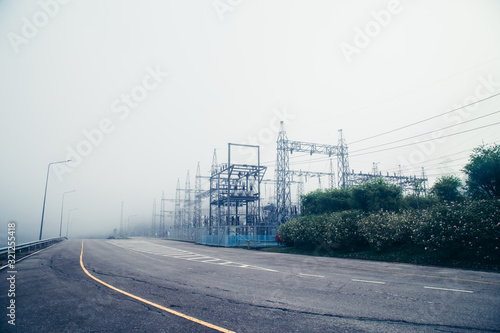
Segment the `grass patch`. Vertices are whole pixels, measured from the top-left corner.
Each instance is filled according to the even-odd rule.
[[[428,251],[418,250],[410,250],[406,248],[394,249],[390,251],[381,252],[377,252],[373,250],[366,250],[347,253],[338,251],[329,251],[322,249],[307,249],[291,247],[270,247],[258,249],[261,251],[268,252],[315,256],[330,257],[350,259],[356,259],[378,261],[402,263],[430,266],[444,267],[487,271],[500,272],[500,263],[496,262],[480,262],[466,258],[452,259],[437,256],[436,254]]]

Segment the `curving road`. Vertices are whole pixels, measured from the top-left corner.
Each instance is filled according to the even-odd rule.
[[[9,269],[0,270],[0,303],[4,311],[0,325],[0,332],[286,332],[500,332],[500,274],[399,264],[329,258],[322,258],[203,246],[180,242],[145,239],[126,240],[84,240],[71,240],[56,244],[16,264],[15,283],[15,297],[9,297]],[[11,299],[15,299],[15,326],[8,323],[7,308]]]

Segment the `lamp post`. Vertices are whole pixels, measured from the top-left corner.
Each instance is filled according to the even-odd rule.
[[[53,162],[48,164],[46,180],[44,197],[43,204],[42,212],[41,223],[39,239],[40,241],[42,238],[43,224],[44,218],[44,214],[46,198],[48,182],[49,177],[50,167],[52,164],[65,163],[72,161],[70,160],[67,160],[63,161]]]
[[[64,198],[65,194],[71,193],[77,191],[75,190],[71,191],[65,192],[64,191],[62,199],[61,212],[60,226],[60,230],[59,237],[61,237],[62,231],[63,214]]]
[[[67,227],[66,234],[66,238],[68,238],[68,232],[69,228],[70,218],[71,211],[79,209],[77,208],[72,208],[74,209],[70,209],[68,213]]]

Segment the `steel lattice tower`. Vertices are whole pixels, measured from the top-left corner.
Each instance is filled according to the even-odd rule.
[[[301,214],[302,212],[302,205],[301,198],[304,194],[304,176],[302,175],[301,174],[299,180],[297,183],[297,199],[298,203],[297,214]]]
[[[191,219],[191,196],[190,183],[190,179],[189,170],[188,170],[186,175],[186,179],[184,191],[185,191],[183,210],[184,211],[183,222],[183,228],[188,230],[188,235],[186,236],[189,236],[189,230],[192,222]]]
[[[337,148],[338,150],[337,164],[338,174],[338,188],[344,188],[349,187],[349,177],[350,171],[349,167],[348,150],[346,142],[343,136],[342,130],[340,128],[339,133],[339,139]]]
[[[283,120],[280,123],[280,129],[277,141],[277,153],[276,176],[276,191],[277,209],[278,223],[283,223],[290,216],[291,208],[291,180],[289,160],[289,154],[288,139],[284,129]]]
[[[330,172],[328,176],[329,184],[330,189],[333,189],[335,186],[335,177],[333,167],[333,162],[331,158],[330,161]]]
[[[220,206],[215,207],[215,213],[212,207],[212,202],[218,200],[218,178],[215,177],[218,171],[219,166],[218,166],[216,150],[215,148],[214,150],[211,169],[210,187],[209,210],[210,208],[209,217],[209,223],[210,227],[217,225],[220,225],[220,218],[221,214],[220,210]]]
[[[202,191],[201,190],[201,180],[200,163],[198,162],[195,181],[195,188],[194,207],[193,226],[196,227],[201,227],[201,199],[202,201],[201,195]]]
[[[174,227],[176,234],[174,237],[179,237],[178,232],[180,231],[182,222],[181,219],[181,209],[180,205],[181,200],[180,195],[181,190],[180,187],[180,182],[179,177],[177,181],[176,196],[175,200],[174,221]]]
[[[160,220],[159,225],[160,223],[159,230],[159,235],[162,237],[166,236],[165,235],[165,223],[166,219],[165,212],[165,195],[163,190],[162,195],[160,207]]]

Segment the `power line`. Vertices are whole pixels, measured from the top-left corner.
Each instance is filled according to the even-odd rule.
[[[387,143],[363,149],[356,151],[356,152],[364,150],[371,149],[382,146],[407,140],[420,136],[426,135],[434,132],[439,131],[470,122],[489,116],[493,115],[500,112],[500,110],[492,113],[469,120],[429,132],[402,139]],[[319,162],[328,161],[331,157],[321,157],[314,159],[310,158],[294,162],[293,165],[309,164],[312,162]],[[411,143],[403,145],[370,152],[362,153],[358,154],[350,155],[350,157],[355,157],[368,154],[400,148],[416,144],[416,143]],[[495,123],[463,131],[447,135],[440,137],[441,138],[449,137],[468,132],[495,125],[500,123]],[[440,115],[448,113],[467,107],[471,105],[495,96],[500,95],[500,93],[497,93],[486,98],[456,109],[447,112]],[[274,161],[262,162],[261,165],[274,165],[277,163]],[[471,151],[470,149],[449,155],[450,156],[469,151]],[[289,158],[292,159],[302,157],[305,155],[298,155]],[[416,124],[440,116],[439,115],[413,124]],[[427,142],[435,139],[430,139],[422,141],[418,142],[419,143]],[[398,130],[396,129],[391,131],[380,134],[378,136],[391,132]],[[448,156],[443,156],[432,160],[448,157]],[[406,126],[407,127],[411,126],[411,124]],[[359,140],[355,142],[363,141]],[[426,162],[433,161],[430,160]]]
[[[327,161],[331,158],[329,157],[320,157],[318,158],[309,160],[309,159],[296,162],[292,165],[296,165],[307,164],[311,162],[322,162]],[[428,162],[444,158],[467,152],[472,152],[472,149],[466,149],[455,153],[443,156],[438,157],[430,160],[425,161]],[[443,137],[451,136],[474,130],[480,129],[483,127],[478,127],[480,128],[475,128],[473,129],[455,133]],[[372,153],[373,152],[369,152],[365,153],[353,155],[348,156],[350,157],[355,157]],[[398,169],[399,168],[395,168],[386,170],[387,171],[397,171]],[[384,149],[386,150],[399,148],[400,146],[396,147],[395,147]],[[434,140],[435,139],[429,139],[431,140],[422,141],[418,143]],[[484,127],[496,125],[494,124],[490,124],[492,125],[482,126]],[[404,145],[406,146],[411,145],[417,143],[411,143],[413,144]],[[303,156],[304,155],[300,155],[296,157]]]
[[[443,167],[449,168],[462,167],[466,164],[465,163],[462,163],[458,164],[450,165],[446,165]],[[435,170],[439,170],[443,168],[441,167],[433,166],[435,167],[425,167],[426,172],[427,171],[432,170],[430,171]]]
[[[413,145],[420,143],[422,143],[435,140],[436,139],[427,139],[429,140],[424,140],[417,143],[412,143],[383,149],[370,152],[363,153],[351,155],[349,156],[352,157],[360,156],[362,155],[375,153],[389,150],[396,149]],[[443,138],[449,137],[453,136],[473,131],[484,128],[489,127],[500,124],[500,122],[498,122],[491,124],[482,126],[467,130],[447,135],[440,137]]]
[[[452,125],[438,129],[428,132],[401,139],[386,143],[370,147],[357,150],[354,152],[357,152],[371,149],[399,142],[404,141],[415,138],[421,136],[426,135],[447,129],[464,124],[470,122],[478,120],[495,114],[500,113],[500,109],[499,111],[496,111],[489,114],[478,117]]]
[[[459,110],[470,106],[484,101],[497,96],[500,95],[500,93],[497,93],[490,96],[476,101],[458,108],[430,117],[407,125],[391,130],[382,133],[363,139],[352,142],[349,144],[353,144],[371,139],[377,137],[397,131],[403,129],[431,120],[439,117]]]

